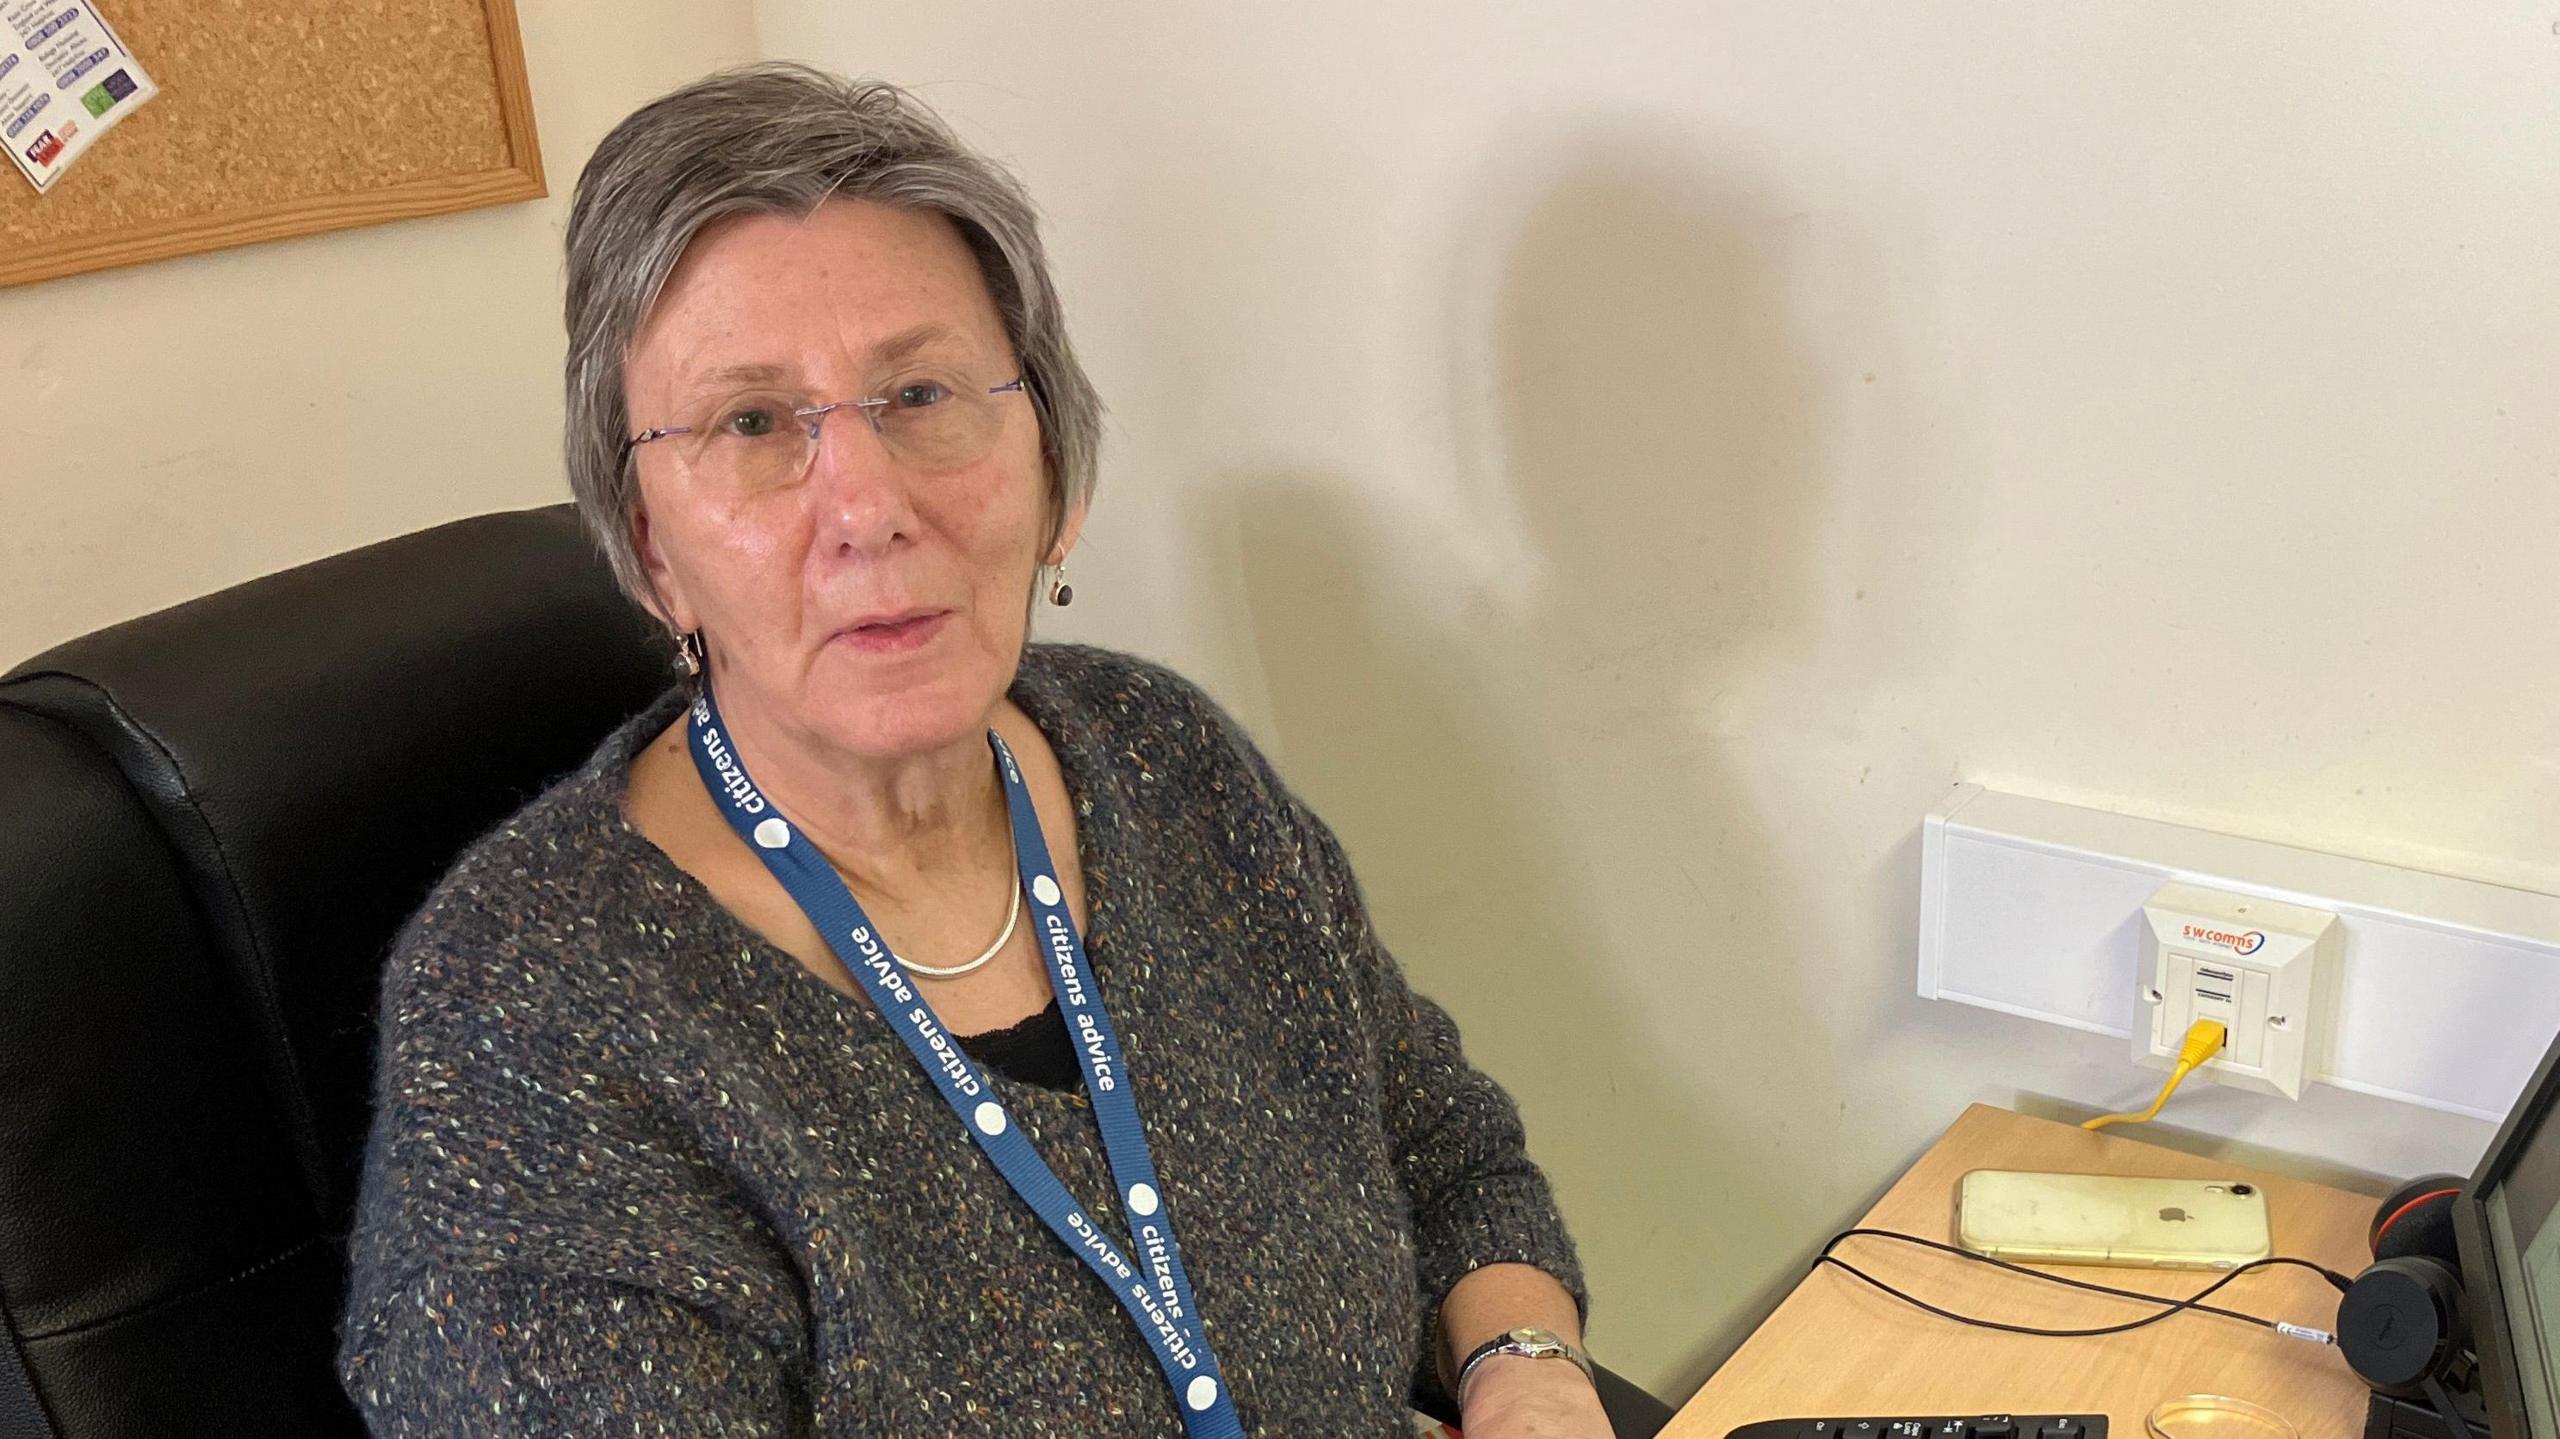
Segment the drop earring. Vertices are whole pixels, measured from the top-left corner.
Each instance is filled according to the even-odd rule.
[[[1063,559],[1053,568],[1052,583],[1049,592],[1050,604],[1063,609],[1072,603],[1074,592],[1065,575],[1065,563]]]
[[[696,677],[702,675],[707,667],[707,647],[699,629],[686,632],[678,637],[678,664],[686,675]]]

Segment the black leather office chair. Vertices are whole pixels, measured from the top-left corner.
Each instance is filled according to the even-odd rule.
[[[332,1359],[347,1227],[365,1132],[376,981],[389,938],[460,848],[574,764],[672,678],[665,644],[621,597],[565,507],[472,518],[307,565],[78,639],[0,676],[0,1319],[0,1439],[356,1439],[364,1429],[335,1381]],[[1611,1377],[1620,1435],[1652,1435],[1669,1411]]]

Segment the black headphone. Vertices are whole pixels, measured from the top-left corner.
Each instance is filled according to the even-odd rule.
[[[2337,1342],[2350,1367],[2377,1392],[2397,1398],[2432,1401],[2443,1408],[2446,1385],[2457,1391],[2468,1388],[2472,1361],[2452,1206],[2469,1182],[2459,1175],[2425,1175],[2400,1186],[2382,1201],[2368,1230],[2375,1261],[2347,1286],[2337,1317]]]

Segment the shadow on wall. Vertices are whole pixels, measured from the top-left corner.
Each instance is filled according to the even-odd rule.
[[[1822,498],[1821,421],[1828,384],[1799,339],[1789,291],[1805,222],[1649,131],[1596,130],[1556,147],[1543,167],[1507,146],[1470,235],[1508,237],[1457,261],[1445,347],[1452,367],[1444,397],[1457,417],[1459,493],[1442,508],[1522,535],[1526,573],[1470,579],[1378,477],[1307,470],[1232,474],[1200,494],[1191,524],[1205,551],[1241,553],[1243,604],[1293,778],[1345,839],[1387,937],[1416,983],[1457,1014],[1473,1057],[1521,1097],[1535,1152],[1557,1182],[1595,1287],[1594,1343],[1604,1359],[1673,1398],[1691,1391],[1797,1279],[1824,1222],[1793,1175],[1824,1176],[1852,1094],[1878,1077],[1837,1056],[1801,938],[1725,952],[1724,936],[1801,908],[1779,864],[1791,816],[1758,807],[1734,737],[1752,708],[1723,704],[1822,626],[1810,592],[1808,536]]]

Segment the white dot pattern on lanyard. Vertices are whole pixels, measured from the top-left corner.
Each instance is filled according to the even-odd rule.
[[[974,1121],[982,1132],[991,1136],[1003,1132],[1007,1124],[1006,1115],[1001,1107],[991,1100],[978,1105],[974,1113]]]
[[[1218,1385],[1214,1378],[1205,1375],[1194,1378],[1190,1383],[1186,1393],[1187,1402],[1193,1410],[1205,1411],[1215,1403],[1218,1396]]]
[[[1131,1210],[1139,1216],[1152,1216],[1158,1209],[1159,1199],[1155,1190],[1147,1184],[1141,1183],[1131,1186],[1128,1195],[1128,1203]]]
[[[1055,905],[1060,901],[1062,891],[1054,879],[1044,874],[1035,877],[1032,882],[1032,895],[1042,905]]]
[[[757,843],[767,849],[781,849],[790,842],[791,834],[788,824],[780,818],[769,817],[756,825],[753,834]]]

